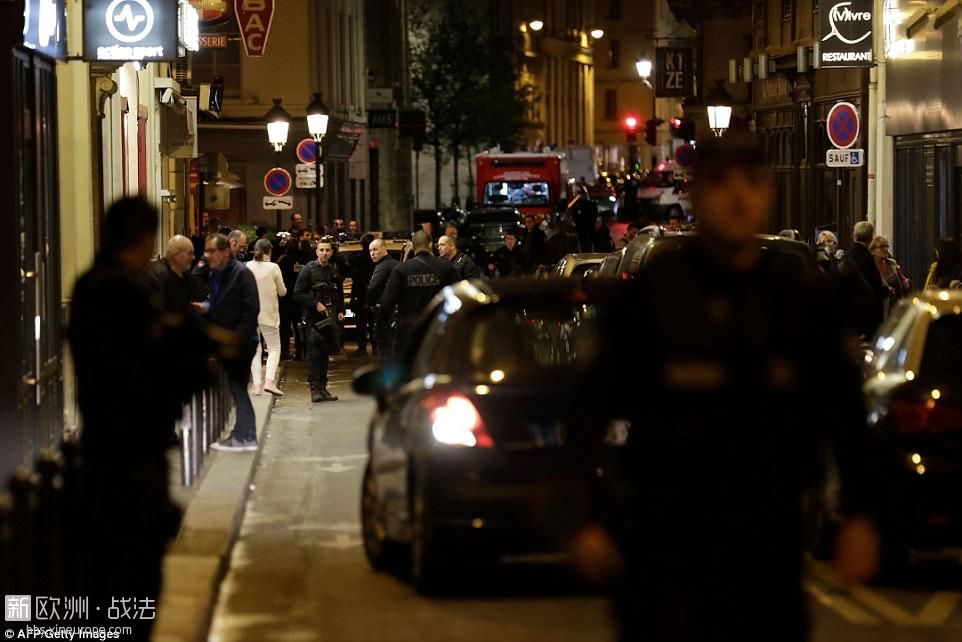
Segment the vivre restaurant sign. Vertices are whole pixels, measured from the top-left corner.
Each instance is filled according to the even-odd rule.
[[[824,68],[857,67],[869,67],[873,65],[873,0],[823,0],[820,11],[821,39],[819,46],[820,66]]]
[[[175,61],[178,55],[178,2],[174,0],[84,0],[84,37],[83,58],[88,61]]]
[[[654,74],[656,97],[687,97],[693,95],[693,60],[692,49],[687,47],[657,47],[656,52],[656,66]]]
[[[266,46],[274,11],[274,0],[235,0],[235,11],[245,50],[247,57],[258,57],[263,56]]]

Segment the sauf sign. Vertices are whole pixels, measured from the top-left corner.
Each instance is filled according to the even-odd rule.
[[[274,0],[235,0],[235,12],[247,56],[252,57],[258,57],[264,54],[274,11]]]
[[[874,4],[873,0],[823,0],[820,11],[821,19],[820,63],[822,68],[839,67],[869,67],[873,65],[873,30]]]
[[[658,47],[656,51],[655,88],[657,97],[687,97],[693,95],[693,62],[692,49],[681,47]]]

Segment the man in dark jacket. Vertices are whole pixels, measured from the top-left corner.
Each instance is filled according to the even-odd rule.
[[[101,249],[92,268],[78,280],[73,292],[68,336],[75,364],[78,404],[83,423],[81,438],[86,505],[83,512],[89,516],[88,524],[72,525],[83,542],[77,545],[92,556],[87,579],[92,603],[109,605],[109,597],[126,595],[157,600],[161,578],[161,562],[167,541],[177,533],[180,511],[169,501],[167,450],[175,423],[190,393],[169,384],[175,373],[169,356],[170,342],[162,324],[160,310],[153,305],[139,278],[155,251],[159,215],[146,201],[130,198],[116,202],[107,212]],[[151,621],[137,621],[135,640],[148,640]],[[120,350],[105,352],[109,345],[120,345]]]
[[[869,338],[873,336],[881,323],[884,315],[884,303],[891,295],[891,291],[882,278],[869,248],[874,236],[874,226],[867,221],[861,221],[855,224],[853,233],[854,241],[852,246],[845,254],[839,266],[844,302],[850,310],[850,323],[860,335]]]
[[[367,356],[368,337],[371,330],[371,325],[366,302],[368,289],[375,267],[370,255],[370,244],[374,239],[374,235],[368,233],[360,238],[362,251],[351,254],[349,264],[352,282],[350,299],[351,309],[354,313],[357,332],[357,354]],[[349,221],[356,225],[356,220]]]
[[[417,231],[412,236],[414,257],[393,270],[381,302],[380,319],[385,322],[390,320],[390,316],[396,305],[398,317],[397,354],[402,355],[411,348],[409,344],[418,318],[426,306],[441,289],[458,281],[457,271],[451,263],[432,254],[431,237],[423,231]]]
[[[220,234],[209,235],[205,243],[205,256],[210,269],[208,300],[195,305],[205,312],[210,326],[209,333],[218,345],[218,354],[226,374],[236,410],[235,425],[230,435],[211,447],[225,451],[255,451],[257,446],[255,413],[247,389],[250,373],[250,364],[259,346],[257,323],[260,307],[255,277],[249,269],[234,257],[228,238]]]
[[[544,255],[545,255],[546,236],[539,226],[537,219],[532,215],[528,214],[524,219],[525,230],[522,242],[522,248],[527,258],[530,265],[536,267],[545,263]]]
[[[375,346],[378,354],[382,359],[392,357],[394,344],[393,317],[383,318],[380,313],[380,306],[383,295],[392,273],[400,263],[388,254],[384,240],[376,239],[370,243],[369,251],[371,259],[375,267],[366,294],[365,304],[371,312],[374,323]]]
[[[288,238],[284,254],[277,260],[284,282],[288,292],[293,292],[297,277],[305,265],[314,259],[314,251],[312,247],[312,231],[302,228],[296,234]],[[294,358],[298,360],[303,359],[304,351],[300,334],[293,330],[300,319],[300,306],[292,296],[285,296],[280,299],[280,308],[282,355],[282,359],[289,359],[290,341],[293,334],[296,352]]]
[[[438,242],[438,249],[440,257],[450,261],[455,267],[458,273],[459,280],[478,278],[481,276],[480,270],[471,258],[466,254],[458,250],[456,240],[445,235],[441,237]]]
[[[504,246],[498,249],[492,257],[499,277],[504,278],[513,278],[522,277],[530,271],[532,267],[518,241],[518,233],[515,229],[504,232]]]
[[[143,281],[154,299],[154,303],[167,314],[183,314],[191,310],[191,288],[189,273],[194,260],[194,250],[191,240],[181,235],[175,235],[169,240],[164,257],[150,264],[143,272]]]
[[[318,243],[316,249],[317,260],[309,263],[301,270],[294,288],[294,298],[301,305],[303,317],[307,323],[306,347],[312,402],[335,401],[339,398],[327,390],[330,355],[337,352],[340,348],[340,324],[344,318],[343,278],[338,267],[333,261],[334,247],[332,238],[324,237]]]
[[[763,151],[748,133],[730,132],[724,138],[702,142],[695,170],[699,179],[692,195],[699,222],[699,236],[689,245],[651,261],[628,288],[630,307],[607,332],[629,331],[659,338],[627,353],[617,344],[624,370],[612,373],[604,398],[630,399],[628,388],[646,390],[659,404],[626,403],[613,411],[631,419],[625,466],[632,480],[627,518],[613,520],[625,561],[618,604],[622,640],[658,640],[662,642],[806,641],[808,625],[803,588],[803,493],[816,491],[822,447],[832,447],[841,486],[837,568],[845,581],[863,581],[873,574],[880,546],[870,519],[875,488],[865,469],[871,462],[858,367],[848,353],[842,324],[811,304],[828,296],[818,272],[801,270],[792,256],[762,250],[756,235],[766,227],[774,182]],[[590,529],[582,537],[592,546],[575,548],[574,558],[583,568],[586,557],[601,562],[595,568],[616,568],[617,560]]]

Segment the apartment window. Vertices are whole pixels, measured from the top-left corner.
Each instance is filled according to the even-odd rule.
[[[216,77],[224,78],[224,96],[235,98],[241,96],[241,52],[242,44],[239,38],[228,38],[228,47],[224,49],[204,48],[192,54],[192,80],[194,84],[209,83]]]
[[[621,0],[609,0],[608,19],[622,19],[622,4]]]
[[[795,4],[794,0],[782,0],[782,20],[790,20],[793,14],[794,4]]]
[[[618,115],[617,104],[617,89],[605,89],[604,116],[605,120],[617,120]]]
[[[609,68],[615,69],[620,67],[620,40],[614,39],[609,42]]]

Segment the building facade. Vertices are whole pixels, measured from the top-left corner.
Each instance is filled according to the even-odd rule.
[[[655,60],[655,48],[665,42],[678,26],[665,0],[649,0],[645,2],[625,2],[621,0],[596,0],[594,10],[596,28],[603,30],[602,38],[593,42],[595,67],[594,103],[595,107],[594,142],[599,165],[604,171],[615,172],[627,169],[630,161],[626,134],[625,119],[634,116],[639,124],[638,142],[641,146],[639,156],[642,168],[650,167],[651,159],[663,160],[669,152],[669,119],[682,115],[681,98],[654,98],[654,84],[645,84],[638,74],[635,64],[640,59]],[[653,118],[662,118],[655,148],[644,143],[645,122]]]

